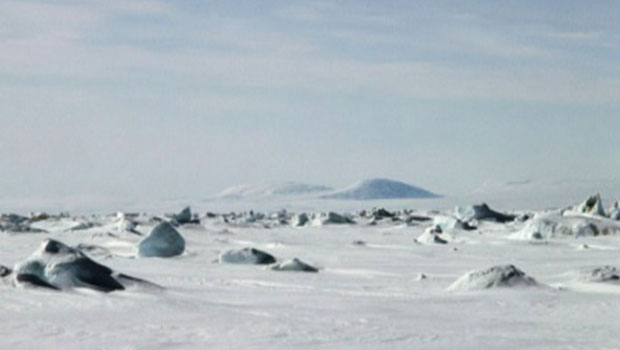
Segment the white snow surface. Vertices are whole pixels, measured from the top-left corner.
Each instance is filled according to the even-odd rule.
[[[79,289],[61,292],[13,285],[8,278],[0,279],[0,348],[5,349],[347,349],[619,349],[617,311],[620,307],[620,285],[575,278],[574,272],[599,266],[617,266],[620,252],[620,235],[579,236],[551,235],[542,243],[512,239],[530,222],[479,222],[478,231],[453,230],[448,244],[417,245],[413,241],[432,225],[432,221],[409,225],[384,219],[372,227],[356,219],[356,224],[299,227],[225,224],[220,218],[201,218],[201,223],[177,227],[187,243],[184,255],[165,259],[133,259],[133,249],[142,236],[118,230],[118,216],[87,216],[97,225],[81,230],[67,230],[72,224],[45,224],[50,233],[0,233],[0,264],[11,266],[29,256],[46,238],[53,238],[74,247],[78,245],[100,247],[84,253],[114,270],[161,285],[163,290],[133,289],[109,293]],[[548,288],[496,288],[481,290],[447,291],[452,283],[469,271],[512,264]],[[321,268],[318,273],[283,273],[257,265],[219,264],[214,262],[222,252],[250,246],[271,253],[280,263],[296,258]],[[136,219],[136,230],[145,234],[156,224],[145,214]],[[415,210],[414,214],[433,216],[452,214],[450,210]],[[603,220],[594,218],[564,217],[557,215],[556,220]],[[315,207],[307,213],[326,211],[327,207]],[[192,207],[195,213],[204,213],[204,208]]]

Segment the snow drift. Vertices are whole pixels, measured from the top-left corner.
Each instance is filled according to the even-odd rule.
[[[534,278],[527,275],[522,271],[513,265],[498,265],[482,270],[472,271],[465,274],[447,288],[451,291],[459,291],[480,290],[501,287],[530,287],[539,285]]]
[[[317,268],[294,257],[293,259],[278,263],[270,267],[271,270],[280,271],[287,271],[310,272],[318,272]]]

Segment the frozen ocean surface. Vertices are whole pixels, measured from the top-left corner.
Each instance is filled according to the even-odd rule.
[[[200,221],[176,227],[187,243],[184,254],[176,257],[135,259],[135,248],[139,241],[166,216],[119,214],[37,219],[36,226],[47,233],[0,233],[0,263],[10,267],[26,258],[49,237],[81,250],[93,260],[112,269],[160,285],[163,289],[129,287],[123,291],[103,293],[81,287],[61,292],[12,284],[11,278],[3,278],[0,290],[1,348],[92,349],[288,349],[295,348],[340,349],[518,349],[618,348],[616,313],[620,306],[620,284],[613,278],[583,278],[583,271],[612,271],[619,263],[620,235],[549,236],[542,239],[513,239],[531,222],[530,211],[509,211],[524,218],[503,224],[490,221],[476,221],[477,230],[447,229],[442,234],[450,238],[447,244],[418,244],[413,241],[435,223],[419,218],[454,215],[453,209],[407,211],[421,221],[399,221],[375,212],[350,213],[356,223],[293,227],[285,220],[292,217],[292,212],[239,213],[234,216],[207,215],[207,208],[193,208]],[[248,247],[272,254],[280,263],[296,258],[319,269],[317,273],[272,270],[271,266],[217,263],[218,256],[226,251]],[[495,282],[485,271],[491,267],[511,265],[534,279],[542,288],[520,288],[518,283]],[[479,271],[487,280],[471,282],[476,285],[494,283],[501,287],[488,289],[449,288],[470,271]],[[367,208],[396,202],[336,203],[342,209]],[[311,217],[334,202],[305,202]],[[419,203],[414,207],[441,208],[441,202],[433,199]],[[137,233],[125,231],[118,222],[131,219]],[[580,216],[562,217],[555,213],[557,220],[579,220]],[[385,208],[409,207],[410,200]],[[235,203],[241,207],[252,208],[252,203]],[[90,223],[76,227],[75,222]]]

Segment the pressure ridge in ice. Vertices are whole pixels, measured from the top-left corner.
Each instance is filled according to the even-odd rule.
[[[502,223],[513,221],[517,216],[508,214],[501,213],[491,209],[485,202],[481,204],[462,207],[457,207],[455,210],[455,214],[458,219],[464,222],[469,222],[473,220],[489,220],[494,221]]]
[[[468,272],[456,280],[448,289],[452,291],[457,291],[480,290],[501,287],[530,287],[538,285],[537,281],[513,265],[498,265],[486,269],[473,271]]]
[[[137,257],[170,257],[182,254],[185,249],[185,240],[175,228],[169,222],[162,222],[152,229],[150,233],[139,242],[137,248]]]
[[[16,285],[32,285],[59,290],[75,288],[86,288],[104,292],[123,290],[129,285],[142,284],[149,284],[148,282],[115,272],[109,268],[92,260],[78,250],[53,239],[46,239],[38,250],[26,260],[16,265],[13,274]]]

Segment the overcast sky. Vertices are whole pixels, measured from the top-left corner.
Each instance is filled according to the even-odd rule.
[[[464,193],[488,179],[566,178],[577,177],[617,178],[620,174],[620,4],[616,1],[209,1],[47,1],[2,0],[0,8],[0,196],[51,196],[95,194],[204,197],[233,184],[292,180],[340,186],[368,177],[392,177],[445,194]]]

